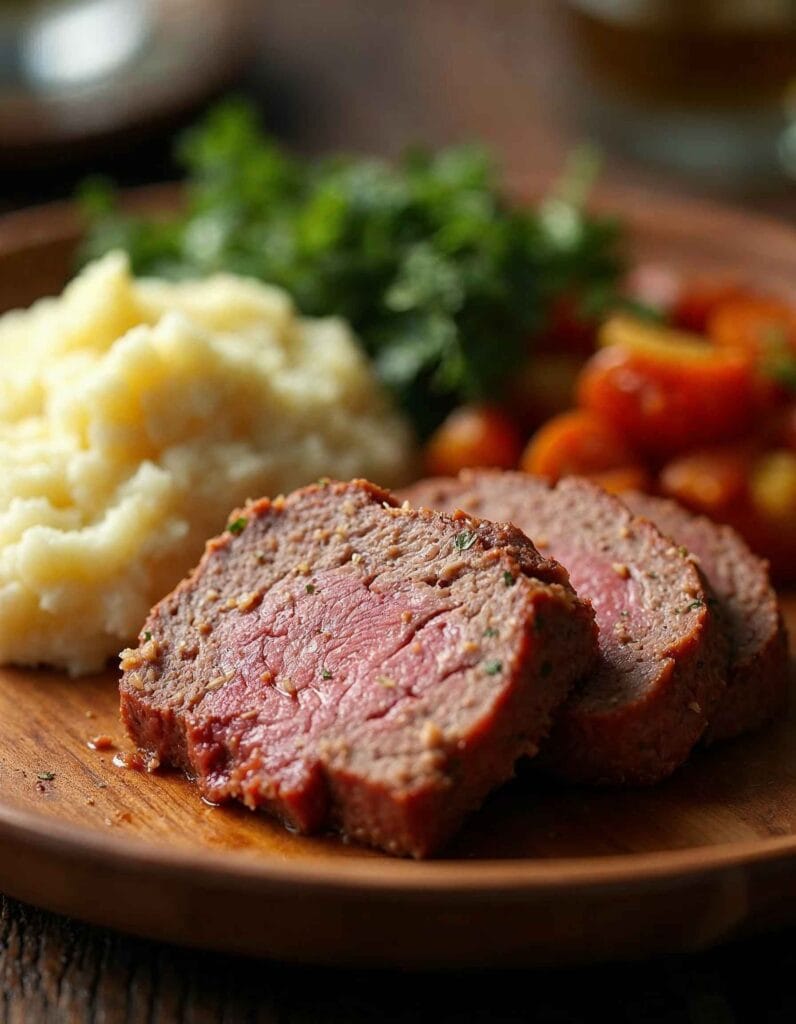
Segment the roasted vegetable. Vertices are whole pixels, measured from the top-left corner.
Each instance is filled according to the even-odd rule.
[[[734,440],[747,430],[755,417],[757,391],[749,358],[742,352],[717,348],[695,336],[618,315],[607,320],[599,336],[603,347],[586,365],[579,381],[578,402],[610,424],[640,451],[660,458],[705,445]]]
[[[425,468],[429,475],[455,475],[460,469],[468,467],[495,467],[509,469],[516,465],[521,451],[521,438],[512,420],[500,408],[484,405],[459,407],[451,413],[429,439],[425,452]]]

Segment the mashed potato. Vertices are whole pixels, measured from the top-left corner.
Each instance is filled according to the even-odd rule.
[[[300,319],[286,293],[251,280],[221,275],[199,282],[179,283],[132,279],[125,256],[113,254],[87,268],[60,296],[0,317],[0,662],[55,665],[75,674],[96,670],[137,633],[149,607],[175,584],[197,559],[206,538],[222,529],[230,510],[247,498],[287,491],[323,475],[344,478],[362,475],[390,485],[405,477],[411,444],[408,427],[389,407],[348,328],[341,321]]]

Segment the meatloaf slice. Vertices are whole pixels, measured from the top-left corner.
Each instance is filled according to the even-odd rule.
[[[251,808],[265,808],[302,833],[334,826],[346,835],[395,853],[425,856],[438,849],[493,787],[510,777],[517,757],[536,751],[555,710],[594,657],[596,645],[592,610],[577,598],[561,565],[542,556],[515,527],[399,507],[391,494],[363,481],[312,486],[273,501],[263,499],[236,513],[225,534],[209,542],[197,570],[151,611],[136,649],[122,652],[121,713],[132,739],[152,757],[192,774],[204,796],[214,802],[237,799]]]
[[[599,632],[600,659],[596,670],[578,687],[561,710],[539,757],[552,772],[569,780],[597,784],[651,784],[667,776],[684,761],[705,730],[724,692],[727,663],[726,641],[709,605],[705,583],[697,568],[646,519],[634,517],[624,504],[590,482],[567,477],[555,485],[526,474],[471,470],[454,479],[425,481],[403,492],[412,505],[449,510],[460,508],[489,519],[510,520],[532,537],[537,545],[567,567],[577,592],[594,605]]]
[[[781,713],[787,704],[789,677],[787,637],[776,594],[771,584],[766,562],[754,555],[736,530],[693,513],[673,500],[630,492],[621,497],[634,513],[648,517],[664,533],[695,556],[712,587],[724,620],[730,651],[730,660],[727,689],[708,727],[704,738],[709,742],[731,738],[761,726]]]

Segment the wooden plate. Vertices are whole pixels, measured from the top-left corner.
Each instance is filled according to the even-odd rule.
[[[632,792],[595,792],[546,784],[530,773],[492,797],[441,859],[427,864],[398,861],[326,838],[308,839],[290,835],[261,815],[204,805],[189,784],[176,775],[149,777],[113,764],[126,745],[118,721],[114,675],[74,682],[52,673],[6,670],[0,672],[0,887],[13,896],[90,921],[152,937],[205,947],[306,961],[393,965],[519,965],[633,956],[700,947],[746,931],[796,922],[796,715],[757,736],[698,753],[672,780],[654,789]],[[659,201],[625,205],[639,251],[694,269],[726,266],[786,289],[796,269],[796,241],[792,233],[771,223],[704,206]],[[15,215],[0,223],[0,309],[60,289],[67,273],[77,228],[74,211],[64,205]],[[87,742],[104,733],[114,740],[112,750],[90,750]],[[796,596],[784,599],[791,628],[796,633]],[[143,202],[162,202],[165,195],[149,193]]]

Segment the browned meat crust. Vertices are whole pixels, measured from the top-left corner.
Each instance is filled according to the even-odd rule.
[[[568,477],[555,485],[530,475],[481,470],[463,472],[459,478],[420,482],[402,493],[413,506],[449,510],[460,508],[488,519],[510,520],[528,534],[539,548],[564,564],[579,595],[593,602],[600,635],[600,660],[595,671],[575,690],[559,713],[539,758],[554,773],[569,780],[595,784],[651,784],[667,776],[682,764],[707,727],[724,693],[728,657],[725,637],[709,604],[709,592],[698,568],[647,520],[635,517],[620,501],[588,481]]]
[[[230,531],[210,542],[196,571],[153,609],[135,649],[122,655],[121,713],[132,739],[155,758],[189,772],[210,801],[236,800],[275,814],[291,827],[308,833],[334,826],[346,835],[396,853],[426,856],[440,847],[493,787],[510,777],[517,757],[536,751],[556,709],[594,658],[595,632],[591,609],[577,598],[561,565],[540,555],[520,530],[467,517],[401,508],[389,493],[363,481],[313,486],[272,502],[264,499],[235,514]]]
[[[710,583],[721,610],[730,649],[730,660],[727,689],[704,735],[707,742],[728,739],[760,727],[784,712],[788,699],[789,669],[787,636],[777,597],[770,581],[767,563],[753,554],[739,534],[730,527],[695,514],[669,499],[635,493],[622,496],[633,512],[648,517],[664,533],[695,556]]]

